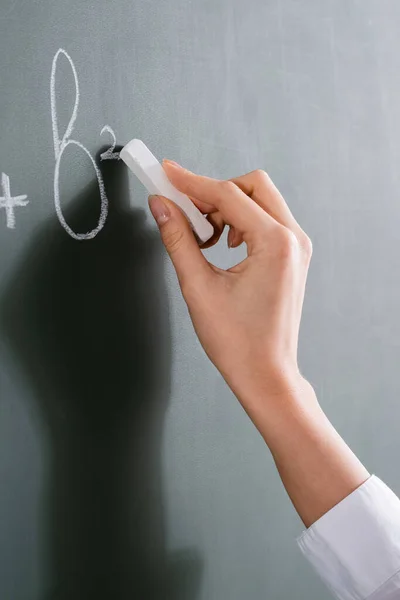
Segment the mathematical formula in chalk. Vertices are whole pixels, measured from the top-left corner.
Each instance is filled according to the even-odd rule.
[[[53,189],[55,209],[61,225],[70,236],[77,240],[86,240],[93,239],[102,229],[106,221],[108,213],[108,200],[101,172],[95,160],[87,148],[79,141],[72,136],[79,108],[80,96],[78,75],[74,64],[68,53],[60,48],[56,53],[52,62],[50,81],[50,94],[51,116],[55,160]],[[74,146],[76,151],[85,153],[90,160],[96,176],[100,195],[100,214],[96,227],[87,233],[78,233],[73,231],[66,221],[62,211],[60,200],[60,187],[59,183],[60,167],[64,152],[68,146]],[[63,136],[60,137],[57,114],[56,87],[57,66],[61,56],[67,60],[72,70],[75,88],[75,98],[71,116]],[[27,194],[12,195],[10,178],[6,173],[2,173],[0,185],[0,208],[5,210],[7,228],[15,230],[16,222],[16,208],[25,207],[30,203]],[[100,155],[100,160],[119,160],[119,153],[115,152],[116,142],[115,133],[109,125],[105,125],[100,132],[100,136],[107,134],[111,137],[112,142],[110,147]]]

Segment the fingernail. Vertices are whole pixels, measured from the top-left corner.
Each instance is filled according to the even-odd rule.
[[[227,239],[227,245],[230,250],[232,247],[234,235],[233,234],[233,230],[230,228],[228,232]]]
[[[166,165],[178,168],[184,168],[176,162],[172,160],[168,159],[163,159],[163,164],[168,164]]]
[[[160,196],[154,195],[149,195],[149,206],[152,214],[155,220],[159,226],[162,225],[168,221],[170,217],[170,212],[168,207],[165,203]]]

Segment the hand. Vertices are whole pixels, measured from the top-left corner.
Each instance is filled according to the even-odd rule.
[[[189,196],[203,213],[207,213],[216,230],[211,245],[217,242],[225,225],[229,225],[228,242],[233,248],[245,241],[248,255],[245,260],[225,271],[209,263],[202,253],[186,219],[179,209],[168,199],[157,196],[150,197],[150,208],[160,228],[163,241],[176,269],[183,295],[187,303],[196,332],[207,354],[248,411],[252,413],[251,390],[262,388],[269,395],[274,395],[288,385],[293,385],[300,378],[297,363],[297,344],[307,273],[312,251],[311,242],[294,218],[283,198],[265,172],[256,171],[229,181],[221,181],[196,175],[170,161],[164,161],[164,168],[173,185]]]
[[[228,242],[232,247],[246,242],[248,255],[245,260],[225,271],[214,266],[205,259],[183,214],[171,201],[157,196],[150,198],[150,208],[160,228],[162,238],[172,260],[198,336],[207,354],[219,370],[259,430],[271,451],[286,490],[305,525],[309,526],[367,479],[369,473],[330,424],[318,403],[313,389],[300,375],[297,362],[297,343],[307,274],[312,251],[311,242],[294,218],[284,200],[266,173],[256,171],[230,181],[220,181],[196,175],[169,161],[164,161],[164,168],[170,180],[178,189],[187,194],[215,226],[215,234],[209,244],[216,243],[225,225],[229,225]]]

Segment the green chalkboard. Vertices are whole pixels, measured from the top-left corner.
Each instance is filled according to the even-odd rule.
[[[0,13],[0,598],[6,600],[125,600],[130,599],[200,600],[327,599],[329,595],[301,557],[294,540],[303,528],[285,494],[265,445],[197,342],[174,275],[148,211],[146,192],[117,157],[118,147],[135,137],[143,140],[158,158],[172,158],[198,172],[225,179],[260,167],[268,170],[315,245],[300,341],[300,367],[315,387],[325,412],[366,465],[400,493],[399,453],[400,267],[399,239],[400,211],[400,4],[394,0],[285,0],[106,0],[2,0]],[[244,248],[228,250],[224,242],[206,252],[209,259],[224,268],[243,258]]]

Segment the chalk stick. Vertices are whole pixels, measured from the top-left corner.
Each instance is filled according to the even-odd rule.
[[[133,139],[123,147],[120,153],[120,157],[146,188],[150,194],[154,194],[161,195],[169,199],[178,205],[184,213],[200,241],[203,243],[210,239],[214,232],[212,225],[209,222],[187,196],[175,188],[169,180],[162,166],[156,158],[142,141],[138,139]]]

